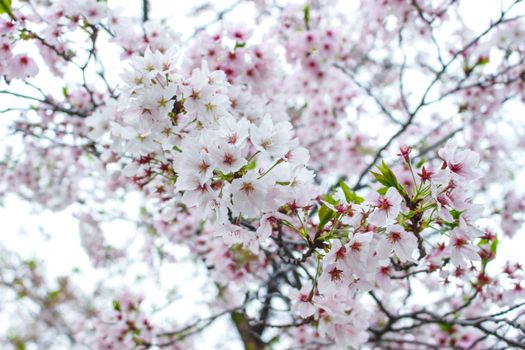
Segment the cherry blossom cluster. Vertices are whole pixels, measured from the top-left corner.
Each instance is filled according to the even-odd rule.
[[[1,60],[0,67],[0,74],[4,75],[9,79],[33,77],[38,74],[39,69],[35,61],[25,52],[15,54],[14,52],[17,46],[15,41],[18,30],[18,25],[9,19],[1,18],[0,21],[0,56]]]
[[[113,301],[113,310],[101,316],[96,326],[97,338],[98,344],[92,344],[98,349],[110,350],[119,349],[148,349],[156,333],[162,333],[163,330],[155,326],[141,310],[141,305],[144,299],[140,296],[124,292],[121,296]],[[191,347],[191,343],[184,341],[181,336],[180,341],[166,343],[163,347],[167,349],[176,350]]]
[[[395,174],[383,163],[374,174],[383,187],[371,192],[364,199],[358,196],[342,182],[335,195],[326,197],[322,202],[323,206],[319,212],[318,240],[322,240],[329,244],[320,261],[322,269],[314,284],[306,284],[298,291],[294,291],[291,296],[296,302],[293,309],[303,318],[313,317],[319,321],[319,331],[321,335],[327,336],[339,344],[358,346],[367,340],[366,333],[368,326],[366,312],[356,306],[355,293],[376,290],[391,290],[394,272],[412,265],[427,266],[429,270],[443,269],[448,263],[454,267],[453,274],[481,260],[474,242],[482,234],[473,222],[478,216],[479,207],[471,203],[469,192],[472,181],[480,177],[478,166],[479,156],[472,151],[459,149],[456,143],[450,141],[438,152],[443,164],[435,170],[423,165],[418,173],[411,166],[410,147],[401,148],[400,156],[405,166],[412,175],[412,180],[407,187],[400,184]],[[436,241],[427,239],[426,235],[438,231],[447,232]],[[340,307],[329,307],[325,303],[333,303]]]
[[[3,183],[2,193],[13,192],[20,196],[51,210],[61,210],[75,202],[80,189],[77,180],[85,175],[87,165],[81,158],[82,153],[80,149],[71,148],[66,151],[52,147],[48,148],[40,147],[29,141],[24,145],[26,153],[18,156],[13,151],[10,155],[15,166],[8,168],[0,164],[0,173]]]
[[[174,52],[147,51],[144,56],[131,59],[131,70],[125,74],[126,87],[120,100],[120,108],[117,115],[111,115],[110,108],[87,119],[91,136],[103,137],[103,130],[109,130],[113,139],[112,151],[128,154],[134,159],[123,172],[135,175],[135,180],[145,186],[154,178],[161,179],[163,190],[170,191],[169,187],[182,194],[180,202],[190,208],[198,206],[203,219],[212,219],[218,232],[229,244],[242,243],[256,252],[259,243],[269,236],[261,229],[255,234],[232,222],[261,217],[265,213],[274,212],[287,203],[294,202],[299,206],[307,205],[313,182],[313,173],[304,167],[308,160],[308,152],[299,146],[294,137],[291,124],[284,120],[274,120],[270,114],[253,121],[238,113],[231,107],[230,86],[223,71],[209,71],[205,61],[186,78],[179,76],[175,66]]]

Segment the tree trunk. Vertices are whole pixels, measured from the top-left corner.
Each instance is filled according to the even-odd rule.
[[[249,324],[244,313],[235,312],[231,314],[231,318],[234,323],[244,345],[244,350],[269,350],[270,348],[261,340],[259,335],[252,328]]]

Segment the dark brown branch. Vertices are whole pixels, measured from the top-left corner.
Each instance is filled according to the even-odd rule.
[[[142,21],[143,23],[149,20],[149,10],[150,12],[149,0],[142,0]]]

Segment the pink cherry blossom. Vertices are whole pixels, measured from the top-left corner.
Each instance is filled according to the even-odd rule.
[[[372,192],[369,197],[369,201],[374,207],[374,211],[370,215],[368,219],[370,223],[379,226],[384,226],[387,224],[394,222],[397,216],[401,209],[401,204],[402,198],[394,187],[390,187],[387,191],[385,195],[383,196],[375,192]]]
[[[15,56],[10,59],[9,70],[9,76],[12,78],[22,78],[33,77],[37,75],[39,71],[39,69],[37,65],[33,59],[29,57],[25,54],[20,54]]]
[[[414,234],[406,231],[399,225],[392,225],[387,227],[386,231],[376,247],[377,251],[380,256],[389,256],[393,250],[396,255],[402,262],[409,261],[415,261],[413,254],[417,246],[417,240]]]

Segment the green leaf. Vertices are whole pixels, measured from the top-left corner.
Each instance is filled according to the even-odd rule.
[[[341,180],[339,180],[339,184],[344,193],[345,197],[347,202],[350,202],[352,197],[352,193],[353,191]]]
[[[37,264],[36,260],[32,259],[25,261],[25,263],[30,270],[35,270],[38,264]]]
[[[323,195],[322,198],[325,202],[335,205],[338,204],[338,201],[335,200],[332,195],[328,194],[329,195]]]
[[[274,337],[270,339],[268,343],[274,345],[279,344],[280,340],[280,335],[278,335],[274,336]]]
[[[10,0],[0,0],[0,14],[5,13],[9,14],[11,17],[12,15],[11,5],[12,1]]]
[[[485,65],[489,63],[489,58],[487,57],[480,57],[477,62],[477,65]]]
[[[236,174],[239,174],[244,175],[250,170],[251,170],[255,169],[257,164],[256,159],[254,159],[252,160],[241,168],[241,169],[236,172]]]
[[[369,172],[375,177],[375,178],[378,182],[384,185],[385,185],[385,181],[384,176],[380,173],[372,171]]]
[[[454,329],[453,330],[453,325],[449,323],[441,323],[440,322],[439,327],[442,331],[450,334],[453,333]]]
[[[354,203],[359,204],[363,202],[365,198],[358,196],[355,192],[350,189],[350,187],[340,180],[339,184],[344,193],[347,202],[350,203]]]
[[[16,350],[26,350],[26,346],[24,341],[18,337],[16,336],[9,336],[9,342],[14,346]]]
[[[472,72],[474,68],[469,65],[467,60],[464,61],[463,70],[466,76],[470,76],[470,75]]]
[[[408,219],[411,219],[413,216],[414,218],[414,216],[416,212],[412,210],[411,210],[404,216]]]
[[[495,255],[496,255],[499,242],[498,238],[496,237],[495,237],[490,247],[490,251]]]
[[[51,291],[48,295],[48,301],[52,303],[56,302],[58,299],[60,295],[60,290],[54,290],[56,291]]]
[[[450,213],[452,217],[456,220],[458,220],[460,218],[462,211],[458,211],[458,210],[453,209],[449,211],[451,212]]]
[[[483,247],[481,246],[488,244],[489,241],[488,240],[483,238],[483,239],[480,240],[478,244],[479,247]]]
[[[114,300],[112,303],[113,307],[114,310],[118,312],[122,311],[121,310],[120,303],[118,300]]]
[[[24,29],[22,29],[19,34],[20,39],[26,41],[30,40],[34,38],[32,34],[28,31]]]
[[[490,252],[494,255],[496,255],[497,251],[497,246],[498,248],[499,241],[497,237],[495,237],[495,238],[490,245]],[[486,269],[487,264],[488,266],[489,261],[490,260],[485,257],[482,260],[482,268],[484,272]],[[479,248],[490,243],[489,242],[487,239],[481,239],[478,244]]]
[[[404,193],[404,189],[398,181],[395,175],[392,171],[384,161],[382,161],[381,165],[377,166],[377,170],[380,172],[371,171],[372,175],[376,178],[377,181],[386,187],[392,187],[396,188],[399,192]]]
[[[231,314],[231,317],[234,322],[235,323],[237,324],[243,322],[245,319],[242,314],[238,313],[239,312],[235,312]]]
[[[246,45],[246,43],[244,42],[240,42],[236,41],[234,49],[240,48],[244,48]]]
[[[257,164],[255,159],[253,160],[244,166],[247,170],[250,170],[255,169],[255,168]]]
[[[325,205],[323,204],[319,210],[318,214],[320,222],[319,223],[318,227],[318,231],[321,231],[328,222],[334,217],[335,213],[329,208]]]
[[[389,187],[383,187],[377,190],[377,191],[379,194],[384,196],[387,192]]]
[[[303,17],[305,25],[305,26],[308,30],[309,26],[310,18],[310,11],[309,4],[306,4],[303,10]]]

